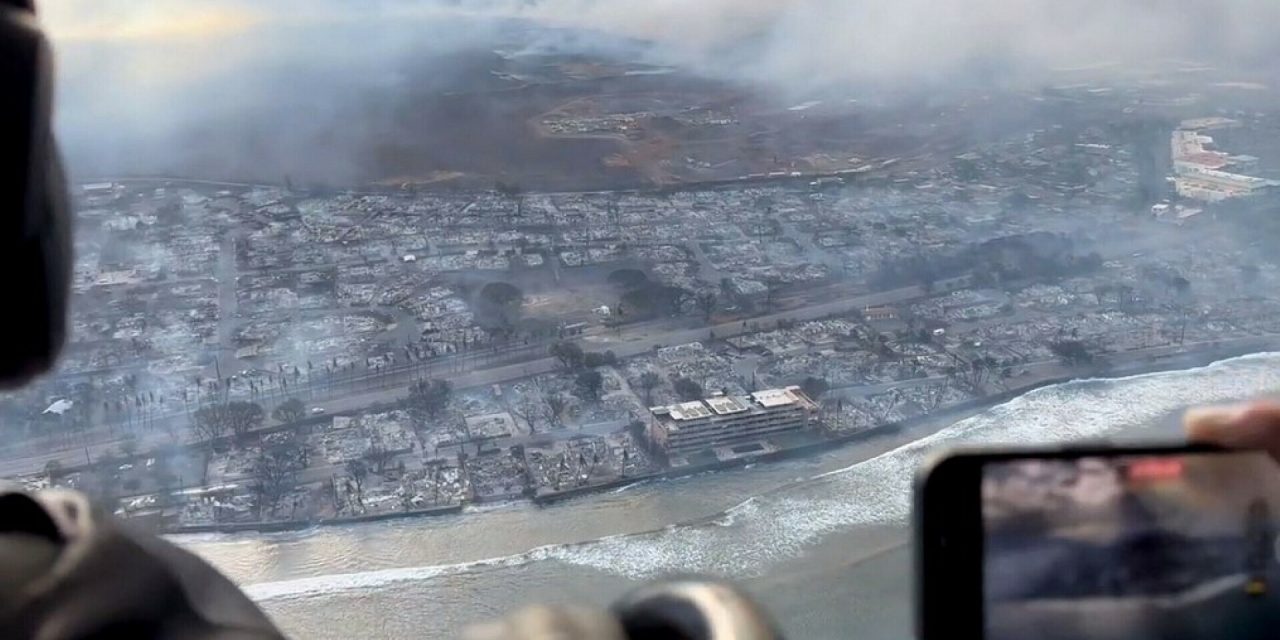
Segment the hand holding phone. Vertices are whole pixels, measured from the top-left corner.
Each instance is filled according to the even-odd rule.
[[[1280,514],[1280,465],[1264,451],[1234,451],[1205,446],[1105,447],[959,452],[942,457],[922,472],[917,488],[916,518],[920,637],[1050,638],[1081,640],[1120,638],[1271,638],[1280,626],[1280,566],[1277,562],[1276,536]]]

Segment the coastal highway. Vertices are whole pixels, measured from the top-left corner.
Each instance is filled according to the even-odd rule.
[[[718,339],[773,328],[781,322],[804,321],[858,311],[870,306],[899,303],[923,297],[926,293],[917,285],[877,293],[855,296],[775,312],[748,319],[697,328],[672,328],[665,323],[641,323],[613,334],[605,333],[584,336],[578,342],[587,350],[613,350],[620,358],[636,355],[661,347],[707,340],[713,333]],[[489,385],[556,370],[559,361],[549,356],[540,356],[526,361],[455,373],[452,364],[438,368],[416,367],[381,374],[359,373],[343,378],[342,384],[354,389],[365,383],[369,389],[312,402],[307,406],[323,408],[327,413],[339,413],[379,404],[388,404],[403,398],[409,385],[418,378],[446,378],[458,389]],[[85,444],[55,444],[36,453],[27,448],[11,447],[1,454],[0,473],[10,476],[41,471],[50,460],[57,460],[65,466],[79,465],[117,447],[121,436],[99,433],[99,439]],[[152,426],[138,434],[140,451],[167,442],[166,427],[175,427],[184,433],[188,417],[185,410],[153,415]],[[306,389],[299,389],[299,396],[306,396]]]
[[[913,286],[806,306],[703,328],[654,329],[652,325],[643,325],[634,330],[623,329],[618,335],[588,335],[579,341],[586,350],[612,349],[620,358],[640,354],[658,347],[681,344],[707,339],[713,332],[718,339],[774,327],[780,322],[812,320],[862,309],[868,306],[897,303],[925,296],[921,288]],[[537,357],[527,361],[458,373],[425,370],[407,371],[400,377],[392,376],[373,381],[369,390],[313,402],[308,407],[320,407],[330,414],[356,410],[373,405],[394,403],[405,396],[408,385],[418,376],[446,378],[458,389],[495,384],[555,370],[559,363],[552,357]],[[1193,353],[1212,352],[1224,357],[1235,354],[1276,348],[1276,336],[1247,336],[1210,342],[1160,346],[1114,354],[1108,357],[1114,371],[1142,370],[1144,364],[1155,359],[1186,352]],[[75,466],[115,449],[120,442],[118,437],[89,443],[35,451],[17,447],[9,447],[0,463],[0,475],[13,476],[39,472],[51,460],[57,460],[64,466]],[[1043,380],[1067,377],[1073,372],[1056,361],[1025,366],[1026,373],[1004,382],[1011,388],[1026,386]],[[139,450],[146,450],[167,441],[164,428],[169,422],[185,434],[186,412],[176,412],[169,415],[157,416],[151,429],[139,433]]]

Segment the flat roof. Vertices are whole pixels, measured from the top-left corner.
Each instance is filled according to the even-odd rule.
[[[770,408],[786,406],[800,403],[803,396],[795,386],[754,392],[749,396],[715,396],[703,400],[649,407],[649,411],[655,416],[664,416],[673,421],[686,421],[710,417],[714,415],[723,416],[747,412],[755,408]]]
[[[788,405],[797,402],[795,397],[788,389],[771,389],[752,393],[753,399],[762,406],[767,408]]]
[[[706,402],[715,413],[719,415],[724,415],[743,412],[749,410],[748,406],[737,398],[728,396],[721,396],[708,399]]]
[[[691,420],[710,416],[712,414],[710,409],[700,401],[692,401],[669,406],[669,415],[675,420]]]
[[[1184,129],[1194,129],[1220,127],[1230,127],[1239,125],[1241,121],[1223,117],[1212,116],[1208,117],[1196,118],[1184,120],[1180,123],[1180,127]]]

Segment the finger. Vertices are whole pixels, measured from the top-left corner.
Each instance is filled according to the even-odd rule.
[[[1263,449],[1280,455],[1280,404],[1270,401],[1258,401],[1242,404],[1193,408],[1187,412],[1184,421],[1189,441],[1217,445],[1230,448],[1252,448]]]
[[[1184,416],[1184,426],[1189,440],[1198,443],[1216,444],[1226,446],[1236,446],[1240,435],[1237,426],[1248,405],[1242,404],[1193,407],[1187,410]]]
[[[467,640],[623,640],[625,634],[619,621],[605,610],[573,606],[535,606],[528,607],[497,621],[472,626],[465,630],[463,637]]]

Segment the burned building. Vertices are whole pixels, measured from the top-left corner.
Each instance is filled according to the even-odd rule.
[[[652,418],[649,433],[655,444],[672,453],[687,453],[715,447],[745,443],[808,427],[812,422],[818,407],[798,386],[759,391],[744,396],[718,396],[700,400],[650,408]]]

